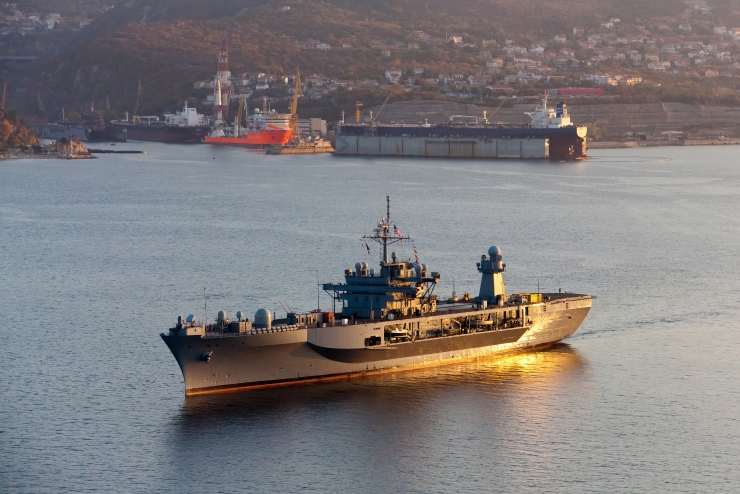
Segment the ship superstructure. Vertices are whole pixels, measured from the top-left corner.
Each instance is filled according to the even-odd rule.
[[[539,129],[546,128],[551,129],[569,127],[573,126],[568,113],[566,103],[562,102],[557,103],[555,109],[548,108],[548,102],[547,93],[545,93],[533,112],[525,112],[531,119],[530,127]]]
[[[220,310],[215,324],[199,323],[194,315],[182,319],[162,337],[174,355],[183,373],[186,395],[359,376],[443,363],[465,358],[547,347],[573,334],[589,312],[593,296],[553,293],[530,293],[508,294],[502,277],[506,267],[499,247],[491,247],[475,266],[482,277],[478,295],[441,299],[433,293],[442,275],[416,260],[402,259],[388,248],[395,243],[411,240],[402,236],[390,219],[390,201],[387,197],[386,215],[363,241],[381,244],[380,269],[371,268],[363,261],[344,271],[344,283],[323,283],[323,288],[332,298],[335,308],[329,312],[314,311],[303,313],[288,311],[286,318],[278,319],[267,309],[259,309],[251,321],[240,311],[232,321]]]

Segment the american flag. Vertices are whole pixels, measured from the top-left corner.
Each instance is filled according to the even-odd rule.
[[[394,225],[394,234],[398,236],[398,237],[402,242],[403,237],[399,230],[397,228],[395,224]]]

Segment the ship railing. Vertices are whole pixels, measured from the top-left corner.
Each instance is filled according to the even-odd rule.
[[[205,337],[210,338],[223,338],[244,336],[264,334],[285,332],[289,332],[307,328],[309,326],[303,325],[283,325],[279,326],[274,326],[270,328],[254,328],[241,332],[215,331],[207,331]]]

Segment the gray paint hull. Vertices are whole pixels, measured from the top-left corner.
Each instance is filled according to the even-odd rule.
[[[346,155],[390,156],[435,157],[480,158],[533,159],[549,158],[549,139],[507,138],[475,139],[467,138],[445,137],[425,138],[415,137],[375,136],[358,136],[336,135],[335,154]]]
[[[590,310],[591,301],[588,297],[588,302],[569,309],[567,303],[547,304],[548,311],[540,313],[530,327],[509,329],[425,340],[395,345],[396,350],[383,347],[351,350],[333,354],[326,349],[316,348],[306,341],[306,329],[262,334],[213,337],[161,335],[163,339],[173,353],[183,373],[186,395],[345,378],[449,363],[460,359],[530,350],[553,344],[573,334],[578,328]],[[209,362],[202,357],[212,351]]]

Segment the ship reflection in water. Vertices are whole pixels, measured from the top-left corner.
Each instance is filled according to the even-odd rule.
[[[538,452],[545,455],[557,440],[559,422],[570,420],[566,411],[578,397],[588,394],[587,363],[573,347],[560,343],[546,351],[482,358],[437,367],[314,385],[264,389],[236,393],[194,396],[186,398],[166,447],[172,476],[184,480],[196,476],[201,461],[216,462],[220,468],[238,469],[249,478],[255,491],[268,490],[276,483],[294,487],[309,477],[339,475],[344,480],[374,483],[374,488],[394,490],[409,482],[418,488],[426,483],[419,478],[437,462],[460,463],[460,469],[468,468],[471,458],[446,456],[460,453],[462,441],[478,462],[501,462],[504,451]],[[395,472],[393,480],[375,480],[370,472],[361,472],[362,464],[387,467]],[[419,463],[419,454],[426,457],[423,468]]]
[[[287,427],[298,419],[306,428],[313,419],[320,423],[348,414],[358,420],[355,426],[367,427],[366,433],[375,431],[378,424],[372,418],[382,416],[384,425],[396,427],[412,416],[420,423],[434,419],[439,412],[458,414],[463,411],[459,404],[478,404],[477,410],[467,409],[466,413],[486,413],[493,410],[490,405],[517,407],[526,402],[528,416],[536,413],[532,406],[550,404],[569,395],[560,388],[574,386],[580,390],[579,377],[588,365],[575,349],[562,342],[545,351],[478,358],[440,366],[410,370],[404,372],[309,385],[261,389],[243,392],[186,397],[177,421],[178,425],[177,442],[187,443],[203,433],[219,430],[223,433],[244,435],[245,441],[257,431],[254,427]],[[455,400],[454,394],[481,394],[479,399]],[[188,449],[187,444],[177,444],[174,453],[180,448]],[[296,432],[297,438],[310,431]],[[252,427],[243,429],[245,421]]]

